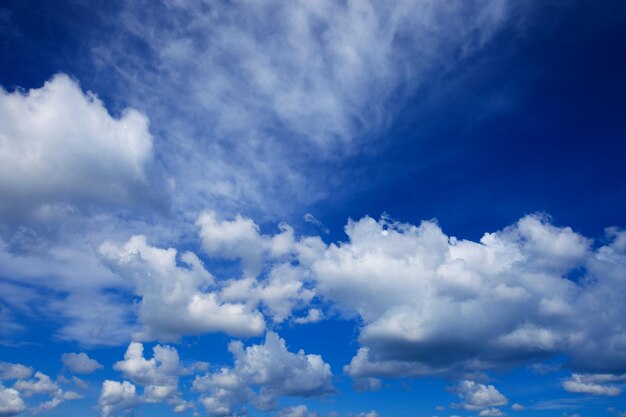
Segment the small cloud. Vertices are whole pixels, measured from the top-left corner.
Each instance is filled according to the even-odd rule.
[[[66,353],[62,355],[61,360],[65,367],[72,373],[85,374],[89,374],[103,368],[103,366],[95,360],[90,358],[87,354],[83,353]]]
[[[303,217],[305,222],[310,223],[314,225],[324,233],[327,234],[330,232],[328,228],[319,220],[311,214],[310,213],[306,213]]]

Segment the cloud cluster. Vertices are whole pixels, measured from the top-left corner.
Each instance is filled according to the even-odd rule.
[[[55,408],[65,401],[80,399],[80,395],[72,391],[64,391],[57,382],[53,381],[48,375],[38,371],[34,372],[32,368],[20,364],[0,362],[0,416],[11,416],[19,414],[28,409],[34,414],[44,411],[50,410]],[[48,397],[48,400],[41,401],[36,405],[31,407],[25,402],[24,398],[32,398]],[[6,387],[7,381],[14,381],[12,388]]]
[[[611,231],[608,245],[593,250],[591,241],[566,227],[562,228],[551,225],[545,216],[529,215],[499,232],[485,234],[479,242],[458,239],[446,235],[435,222],[427,221],[417,226],[393,222],[384,218],[378,221],[368,217],[346,225],[349,242],[329,245],[323,256],[312,265],[318,292],[339,305],[358,314],[365,321],[358,338],[363,346],[344,371],[356,377],[414,375],[470,371],[509,366],[563,352],[571,357],[570,366],[587,371],[598,369],[616,373],[626,365],[620,345],[625,333],[616,324],[624,308],[618,297],[626,291],[623,266],[626,261],[623,232]],[[581,278],[573,279],[569,275],[582,269]]]
[[[279,323],[289,318],[294,310],[305,308],[315,296],[309,270],[306,266],[323,254],[325,245],[319,237],[304,237],[296,240],[293,228],[284,223],[279,225],[280,232],[273,235],[261,234],[258,226],[252,219],[238,215],[232,220],[220,220],[214,212],[205,211],[199,217],[196,223],[200,228],[200,235],[205,253],[212,257],[240,260],[243,271],[243,277],[225,283],[220,295],[226,300],[244,302],[256,308],[260,304],[273,321]],[[321,311],[311,308],[305,316],[294,319],[302,324],[321,320]]]
[[[101,396],[103,415],[107,413],[106,406],[112,406],[116,408],[129,409],[140,402],[147,403],[167,402],[177,412],[185,411],[190,405],[183,399],[178,387],[179,377],[188,371],[181,364],[178,353],[173,347],[157,345],[153,349],[153,357],[149,359],[144,358],[143,347],[141,343],[133,342],[129,346],[124,356],[124,360],[116,363],[113,368],[123,373],[123,376],[133,383],[143,387],[143,392],[141,396],[136,395],[135,386],[125,381],[121,383],[109,381],[108,386],[103,385]]]
[[[101,254],[115,271],[133,283],[137,295],[141,297],[139,318],[145,327],[142,337],[147,339],[158,338],[164,340],[176,339],[182,334],[198,334],[208,332],[220,331],[235,335],[246,336],[261,334],[266,326],[262,314],[248,308],[245,304],[224,302],[210,289],[214,284],[214,278],[204,267],[199,258],[191,252],[185,252],[180,257],[175,249],[161,249],[148,245],[145,236],[134,236],[126,244],[119,246],[109,242],[103,244],[100,248]]]
[[[234,357],[234,367],[222,369],[196,378],[193,384],[194,389],[202,393],[201,401],[210,415],[223,416],[232,415],[239,406],[248,403],[257,409],[263,411],[275,409],[277,399],[284,396],[305,397],[325,395],[333,392],[331,367],[318,355],[306,354],[302,351],[292,353],[288,351],[284,340],[272,332],[268,332],[263,344],[244,347],[240,341],[231,342],[229,349]],[[300,409],[290,412],[304,412]]]

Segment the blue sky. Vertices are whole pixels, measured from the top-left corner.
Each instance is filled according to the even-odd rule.
[[[99,416],[405,417],[412,416],[626,416],[626,306],[626,188],[625,184],[626,6],[622,1],[437,1],[431,0],[265,1],[3,1],[0,10],[0,415]]]

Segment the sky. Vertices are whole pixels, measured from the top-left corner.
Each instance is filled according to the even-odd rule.
[[[57,0],[5,0],[0,3],[0,417],[33,415],[94,417],[163,416],[338,417],[626,416],[626,76],[626,3],[619,0],[444,0],[231,0]]]

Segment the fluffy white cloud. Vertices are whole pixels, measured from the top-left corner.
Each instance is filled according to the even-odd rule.
[[[144,349],[141,343],[133,342],[129,346],[124,356],[124,360],[115,363],[114,368],[122,373],[130,382],[125,381],[121,384],[111,381],[108,388],[103,385],[101,401],[104,405],[109,405],[117,409],[131,410],[140,404],[165,402],[171,406],[174,412],[179,413],[192,408],[193,404],[184,400],[179,390],[179,376],[192,374],[200,369],[206,369],[206,363],[195,363],[189,368],[183,368],[178,353],[174,347],[157,345],[153,349],[153,357],[149,359],[144,358]],[[136,389],[136,385],[144,389],[140,396]]]
[[[515,411],[522,411],[526,409],[526,407],[518,403],[514,403],[513,405],[512,403],[511,409]]]
[[[26,409],[26,406],[18,391],[12,388],[5,388],[0,382],[0,416],[4,417],[8,417],[16,415],[20,413]]]
[[[13,387],[19,391],[22,396],[29,397],[34,395],[47,394],[53,395],[60,390],[59,386],[55,382],[51,380],[49,376],[40,372],[36,372],[33,379],[27,380],[18,380]]]
[[[459,405],[466,410],[481,410],[490,413],[496,407],[504,405],[508,402],[507,398],[503,395],[492,385],[487,385],[468,380],[463,380],[455,387],[454,391],[463,399],[463,403]],[[495,414],[479,414],[482,415],[497,415]]]
[[[127,415],[131,415],[138,403],[138,400],[135,386],[127,381],[120,382],[108,380],[103,381],[101,393],[99,398],[98,405],[100,407],[103,417],[109,417]]]
[[[144,236],[133,236],[125,245],[119,246],[109,242],[103,244],[100,248],[100,252],[114,270],[134,284],[136,294],[142,297],[138,318],[145,327],[142,338],[177,339],[180,335],[219,331],[235,335],[249,336],[262,333],[265,327],[263,316],[244,304],[223,302],[218,294],[209,290],[215,284],[212,275],[206,270],[198,257],[191,252],[185,252],[179,257],[175,249],[162,249],[148,245]]]
[[[131,343],[126,352],[123,361],[118,361],[113,368],[124,373],[124,377],[130,379],[133,383],[143,385],[144,391],[142,401],[151,402],[169,401],[178,403],[180,399],[180,394],[178,391],[178,378],[182,371],[182,367],[180,361],[177,351],[171,347],[158,345],[153,348],[153,358],[148,360],[143,357],[143,345],[140,343]]]
[[[0,380],[26,379],[31,376],[33,372],[33,368],[21,364],[2,362],[0,362]]]
[[[120,118],[112,117],[99,99],[91,92],[83,93],[77,83],[66,75],[58,74],[40,88],[25,91],[19,90],[10,93],[0,88],[0,195],[0,209],[4,222],[26,215],[31,219],[46,221],[56,216],[71,214],[74,206],[92,203],[108,203],[131,202],[150,193],[145,169],[152,156],[152,138],[148,130],[148,119],[135,109],[124,109]]]
[[[34,414],[44,411],[50,410],[55,408],[65,401],[70,400],[75,400],[82,397],[74,391],[63,391],[56,382],[52,380],[49,376],[41,372],[37,371],[32,379],[27,380],[23,379],[17,380],[12,388],[17,391],[21,396],[28,397],[47,395],[50,399],[40,403],[31,410]]]
[[[610,383],[614,382],[622,382],[626,381],[626,375],[594,374],[588,374],[586,375],[573,373],[571,377],[563,382],[563,388],[569,392],[587,394],[597,396],[616,396],[622,393],[622,389],[621,388]]]
[[[306,237],[296,239],[292,228],[284,223],[279,226],[281,232],[274,235],[261,234],[258,225],[248,218],[238,215],[232,220],[219,220],[214,212],[206,211],[199,216],[197,223],[199,227],[204,250],[209,256],[240,260],[243,267],[244,278],[228,281],[220,293],[223,300],[244,302],[254,307],[261,305],[274,322],[281,322],[290,317],[294,309],[304,309],[314,297],[315,293],[311,285],[310,271],[304,267],[319,257],[323,252],[325,245],[319,237]],[[303,323],[319,321],[322,315],[320,309],[310,309],[304,317],[294,318],[294,322]],[[258,277],[262,271],[266,272],[263,280]]]
[[[248,346],[246,349],[240,341],[231,342],[228,349],[233,353],[235,363],[233,368],[223,368],[219,371],[196,378],[193,385],[196,390],[204,394],[201,401],[210,415],[230,415],[239,406],[249,403],[259,410],[267,411],[276,408],[276,398],[284,396],[308,397],[328,394],[333,391],[331,369],[319,355],[306,354],[302,351],[293,354],[287,350],[284,340],[272,332],[268,332],[264,344]]]
[[[70,372],[75,373],[84,374],[88,374],[92,373],[97,370],[103,368],[101,364],[84,353],[64,353],[61,358],[62,363],[68,368]]]
[[[453,371],[458,372],[493,368],[549,356],[558,352],[571,355],[572,366],[584,369],[615,370],[626,365],[621,343],[626,338],[617,324],[625,309],[618,298],[626,292],[624,266],[626,262],[626,252],[620,244],[621,233],[613,232],[612,244],[593,250],[590,240],[565,227],[561,228],[551,225],[545,216],[529,215],[499,232],[485,234],[479,242],[458,239],[445,235],[435,222],[427,221],[417,226],[393,222],[384,218],[379,221],[366,217],[345,227],[350,242],[330,245],[321,258],[311,264],[316,281],[316,291],[348,311],[356,312],[365,322],[358,338],[363,346],[345,371],[356,377],[370,376],[417,375]],[[584,270],[587,278],[571,279],[567,275],[578,268]]]

